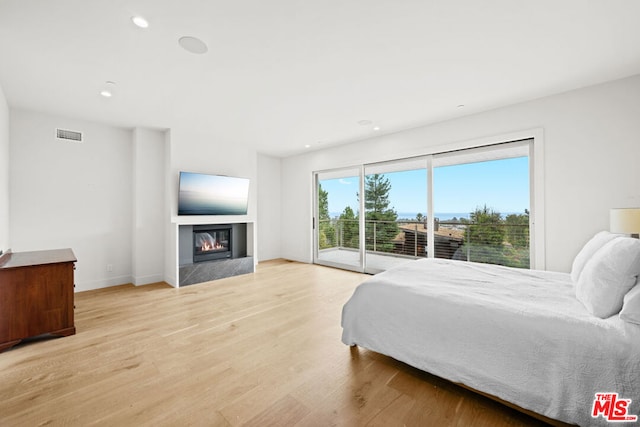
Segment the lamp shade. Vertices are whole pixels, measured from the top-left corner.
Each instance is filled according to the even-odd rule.
[[[640,208],[617,208],[615,209],[610,209],[610,230],[612,233],[635,234],[640,233]]]

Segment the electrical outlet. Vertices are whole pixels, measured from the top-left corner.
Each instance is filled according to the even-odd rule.
[[[111,264],[107,264],[106,269],[108,272],[112,272],[113,270],[113,265]]]

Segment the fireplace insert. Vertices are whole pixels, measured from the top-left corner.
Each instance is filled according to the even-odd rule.
[[[204,226],[193,226],[193,263],[207,261],[218,259],[231,258],[231,243],[232,229],[230,226],[210,225]]]

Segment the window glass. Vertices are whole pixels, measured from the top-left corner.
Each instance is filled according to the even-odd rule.
[[[435,257],[496,264],[526,268],[530,267],[529,223],[530,203],[529,157],[519,157],[434,167],[433,172],[434,235]]]

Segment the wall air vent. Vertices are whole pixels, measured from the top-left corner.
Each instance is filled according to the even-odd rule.
[[[56,129],[56,138],[58,139],[77,142],[82,142],[82,136],[83,136],[81,132],[74,131],[61,129],[57,128],[59,129]]]

